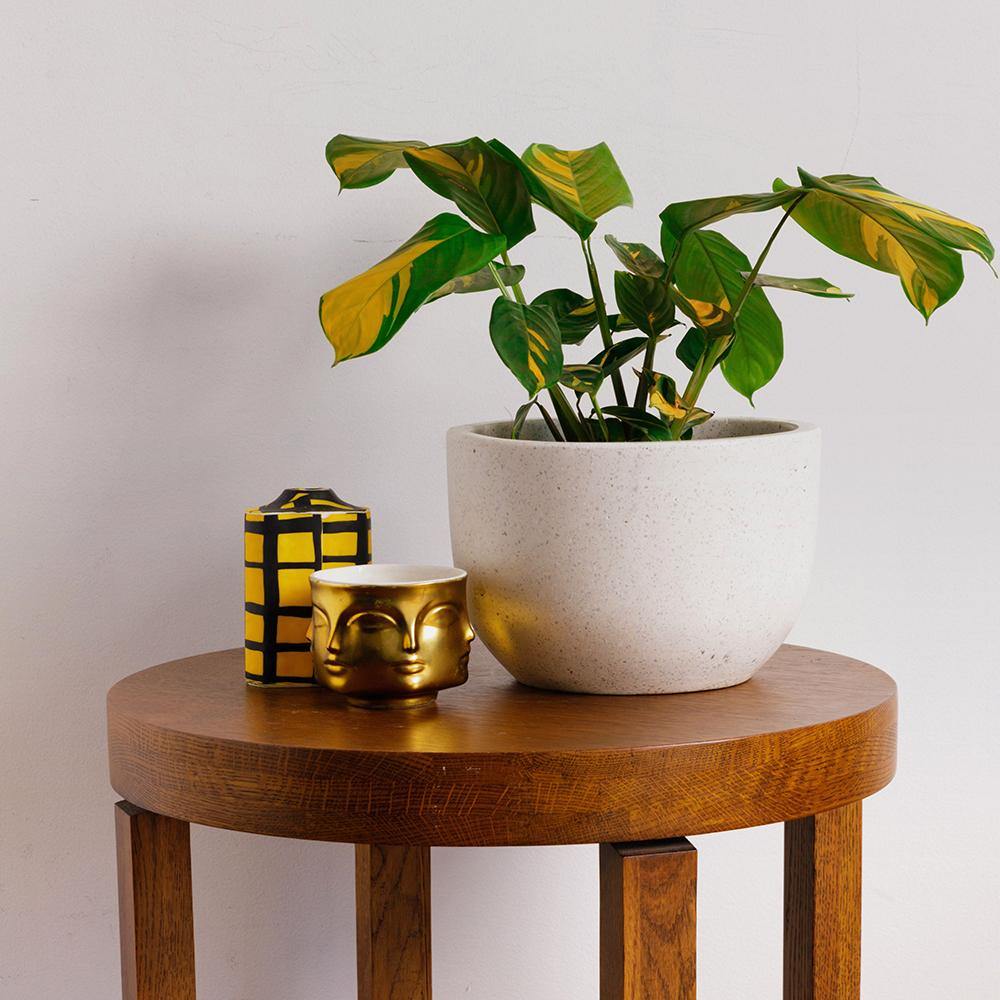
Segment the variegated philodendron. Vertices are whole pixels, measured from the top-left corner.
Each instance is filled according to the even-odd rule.
[[[570,441],[681,440],[713,415],[696,404],[706,379],[717,366],[731,387],[749,399],[775,375],[783,356],[783,329],[764,289],[778,289],[829,298],[849,298],[852,294],[821,278],[781,277],[761,271],[779,232],[789,219],[836,253],[898,277],[908,300],[926,320],[958,291],[964,277],[960,251],[971,251],[991,263],[995,250],[982,228],[889,191],[873,178],[843,174],[816,176],[799,169],[797,185],[775,180],[772,191],[670,203],[660,215],[660,250],[604,236],[623,269],[613,275],[617,312],[608,312],[593,252],[592,237],[599,218],[616,207],[632,205],[632,193],[606,143],[575,151],[535,143],[519,156],[498,140],[472,139],[435,145],[416,140],[388,141],[336,135],[326,147],[327,160],[344,189],[370,187],[405,169],[463,214],[438,214],[384,260],[321,296],[320,319],[338,362],[379,351],[421,305],[454,293],[495,292],[488,330],[497,354],[528,393],[511,427],[517,437],[530,410],[536,406],[556,439]],[[541,205],[563,221],[579,238],[586,268],[587,289],[553,288],[526,299],[524,266],[512,262],[508,252],[535,230],[533,207]],[[776,227],[754,260],[712,226],[736,214],[780,212]],[[655,368],[657,345],[673,335],[677,360],[688,370],[685,387]],[[563,349],[583,343],[596,330],[602,345],[595,357],[568,362]],[[622,373],[641,354],[634,393],[627,394]]]

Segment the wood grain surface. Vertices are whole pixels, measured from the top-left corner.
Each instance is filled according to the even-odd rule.
[[[683,838],[640,844],[602,844],[600,848],[600,1000],[696,1000],[696,909],[697,853],[691,842]]]
[[[430,848],[426,847],[409,847],[374,845],[356,845],[356,887],[358,1000],[431,1000]]]
[[[185,822],[147,812],[127,802],[118,802],[115,807],[118,870],[119,912],[123,1000],[196,1000],[189,827]]]
[[[516,684],[482,647],[475,647],[468,685],[443,693],[435,708],[378,712],[351,708],[324,688],[265,690],[243,685],[240,650],[213,653],[152,667],[115,684],[107,697],[111,783],[122,796],[152,811],[200,824],[271,835],[360,843],[465,846],[643,841],[784,821],[829,810],[873,794],[891,780],[895,767],[896,691],[892,679],[872,666],[830,653],[786,645],[751,681],[733,688],[694,694],[622,697],[577,695],[531,689]]]
[[[785,911],[784,1000],[858,1000],[860,993],[862,819],[862,803],[856,802],[842,808],[788,823],[785,832]]]

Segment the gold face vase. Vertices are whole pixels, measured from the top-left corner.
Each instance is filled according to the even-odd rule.
[[[312,600],[311,642],[314,677],[318,682],[347,697],[348,703],[367,708],[410,708],[433,703],[439,691],[462,684],[467,680],[470,645],[475,636],[468,617],[465,571],[449,567],[375,564],[322,570],[310,577]]]

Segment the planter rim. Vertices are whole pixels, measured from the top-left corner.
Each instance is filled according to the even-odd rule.
[[[684,441],[571,442],[547,440],[516,439],[487,432],[496,429],[511,427],[513,420],[485,421],[450,427],[448,434],[474,437],[515,447],[560,448],[570,446],[574,449],[606,449],[610,447],[649,450],[682,445],[686,448],[722,447],[738,445],[742,441],[758,441],[768,438],[785,438],[790,435],[816,434],[819,430],[818,425],[802,421],[777,418],[725,416],[716,417],[717,422],[733,422],[743,425],[752,424],[771,429],[756,432],[717,437],[695,438]],[[543,424],[542,419],[532,419],[525,423],[538,426]]]

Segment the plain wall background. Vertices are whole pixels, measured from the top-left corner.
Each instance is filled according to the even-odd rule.
[[[873,173],[890,186],[1000,231],[998,84],[999,7],[983,3],[748,4],[725,0],[628,3],[220,2],[66,4],[60,0],[4,0],[0,53],[2,249],[2,631],[0,643],[0,998],[105,1000],[118,990],[112,803],[105,762],[104,692],[119,677],[157,661],[241,643],[241,510],[292,485],[321,482],[374,507],[376,557],[383,561],[448,561],[443,435],[447,425],[510,414],[522,396],[491,350],[486,327],[490,296],[451,298],[420,311],[386,352],[334,370],[315,313],[319,294],[374,262],[447,205],[405,173],[372,191],[338,193],[322,149],[334,132],[435,141],[496,134],[518,149],[535,140],[573,148],[607,140],[634,189],[636,208],[606,216],[599,231],[656,244],[657,214],[668,201],[765,188],[800,163],[813,172]],[[814,587],[793,639],[866,658],[895,674],[903,692],[899,778],[866,806],[864,990],[872,1000],[991,1000],[1000,974],[997,800],[998,631],[997,285],[982,262],[967,257],[967,287],[925,327],[894,280],[832,255],[789,226],[767,266],[776,273],[820,274],[858,294],[851,304],[774,293],[786,332],[786,366],[758,398],[758,413],[815,420],[824,427],[823,513]],[[200,995],[209,1000],[347,1000],[354,992],[352,848],[280,842],[196,828],[193,833]],[[597,849],[438,850],[434,856],[435,993],[444,1000],[576,1000],[597,995]],[[699,838],[701,995],[744,1000],[779,995],[781,830],[775,827]],[[583,265],[568,229],[539,209],[539,235],[519,249],[531,293],[560,284],[585,289]],[[755,253],[773,217],[722,227]],[[704,398],[723,413],[746,413],[746,404],[715,380]],[[613,258],[599,242],[598,260],[609,283]]]

